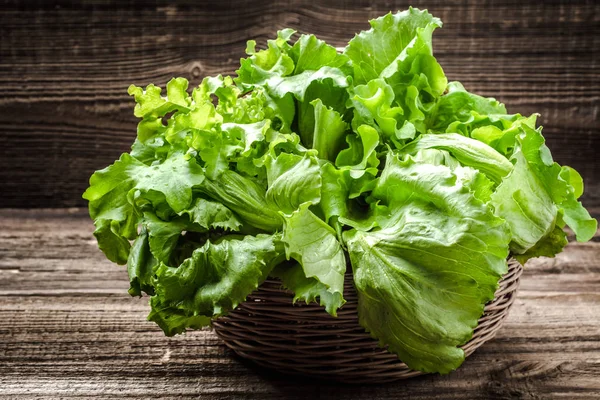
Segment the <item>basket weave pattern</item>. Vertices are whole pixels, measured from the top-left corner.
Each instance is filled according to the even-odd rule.
[[[422,372],[412,370],[395,355],[378,346],[378,342],[374,339],[359,325],[357,311],[358,300],[351,274],[346,274],[344,296],[347,302],[338,312],[338,318],[331,317],[317,303],[305,304],[300,302],[292,304],[293,294],[283,289],[278,280],[267,280],[235,310],[213,322],[215,331],[228,347],[241,356],[266,367],[289,373],[313,376],[351,383],[380,383],[422,375]],[[488,303],[471,340],[462,347],[467,357],[485,342],[493,338],[505,319],[514,300],[522,271],[522,265],[510,258],[508,272],[501,281],[493,301]]]

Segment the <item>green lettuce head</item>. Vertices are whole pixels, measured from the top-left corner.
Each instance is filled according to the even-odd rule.
[[[493,298],[510,254],[523,263],[532,257],[557,255],[567,243],[563,227],[570,226],[579,241],[588,241],[598,226],[578,200],[584,191],[581,176],[571,168],[555,164],[533,115],[508,114],[503,104],[468,92],[459,82],[448,82],[432,51],[432,34],[443,23],[425,11],[413,8],[370,21],[371,28],[356,35],[342,52],[313,36],[284,29],[260,51],[251,40],[235,77],[207,77],[190,92],[187,79],[175,78],[166,84],[166,93],[154,85],[128,89],[136,102],[134,113],[140,120],[132,149],[110,166],[93,174],[85,195],[100,248],[111,261],[128,266],[132,296],[150,295],[150,316],[168,336],[204,326],[235,308],[270,275],[295,293],[295,300],[318,301],[333,317],[344,302],[344,279],[353,279],[358,295],[360,324],[414,370],[446,373],[458,367],[466,357],[460,347],[470,339],[487,302]]]

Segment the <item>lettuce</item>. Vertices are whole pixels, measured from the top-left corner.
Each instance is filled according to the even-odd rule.
[[[464,354],[457,346],[469,340],[486,303],[492,299],[499,279],[507,270],[506,260],[510,235],[506,222],[494,215],[492,210],[465,188],[465,184],[458,177],[459,166],[454,171],[447,166],[421,163],[410,157],[400,159],[395,155],[390,155],[373,195],[392,209],[391,217],[383,222],[380,228],[368,232],[353,230],[343,232],[354,270],[354,282],[359,295],[359,322],[410,366],[426,372],[448,372],[459,366],[464,359]]]
[[[199,315],[212,318],[222,315],[236,307],[263,281],[280,258],[281,251],[278,236],[261,234],[254,236],[248,235],[241,237],[234,235],[227,235],[215,241],[207,240],[203,245],[192,252],[191,256],[179,265],[172,266],[161,262],[154,270],[154,281],[155,299],[149,319],[156,321],[167,334],[181,333],[187,323],[184,318],[175,325],[167,318],[157,318],[155,311],[159,309],[162,313],[169,308],[183,312],[193,321],[195,316]]]
[[[321,219],[308,209],[309,204],[305,203],[290,216],[286,218],[286,224],[282,240],[285,245],[288,258],[292,258],[299,262],[302,267],[307,278],[314,278],[326,287],[330,293],[341,296],[343,295],[344,276],[346,269],[346,259],[341,245],[336,235],[336,231]]]
[[[260,51],[251,40],[235,77],[207,77],[190,93],[187,80],[177,77],[167,83],[165,93],[155,85],[128,88],[136,103],[134,115],[140,119],[132,148],[111,165],[93,174],[83,198],[88,199],[99,247],[114,263],[127,264],[131,296],[150,296],[150,317],[168,336],[205,326],[234,309],[270,275],[295,294],[294,301],[317,302],[333,317],[344,304],[345,279],[352,279],[358,293],[360,325],[413,369],[448,374],[464,361],[463,346],[471,337],[486,303],[492,299],[511,255],[524,264],[531,257],[557,255],[567,243],[564,227],[569,225],[580,242],[591,239],[598,226],[578,199],[584,191],[582,177],[574,169],[555,163],[533,115],[508,114],[503,103],[468,92],[459,82],[449,82],[433,54],[432,36],[443,23],[426,11],[413,8],[370,21],[371,28],[356,35],[342,52],[312,35],[299,35],[285,28]]]

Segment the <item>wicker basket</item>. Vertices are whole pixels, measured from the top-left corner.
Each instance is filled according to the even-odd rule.
[[[317,304],[292,303],[293,295],[282,288],[279,281],[267,280],[234,311],[214,322],[215,332],[234,352],[263,366],[287,373],[306,375],[351,383],[381,383],[418,376],[424,373],[409,369],[397,356],[378,346],[378,342],[374,339],[358,324],[357,309],[357,296],[351,274],[346,275],[344,293],[347,302],[338,312],[338,318],[331,317]],[[522,270],[520,263],[510,259],[508,272],[503,278],[492,302],[488,303],[471,340],[462,347],[467,357],[484,343],[492,338],[501,326],[514,300]]]

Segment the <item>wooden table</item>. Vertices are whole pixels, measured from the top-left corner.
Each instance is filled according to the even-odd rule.
[[[428,376],[386,385],[366,386],[339,385],[274,374],[244,361],[232,354],[209,329],[167,339],[154,324],[145,320],[148,311],[147,298],[131,298],[127,293],[128,283],[125,270],[108,262],[97,248],[85,210],[77,209],[49,210],[16,210],[0,209],[0,398],[112,397],[161,398],[201,397],[208,399],[238,398],[265,399],[300,398],[317,399],[480,398],[599,398],[600,391],[600,234],[586,244],[571,243],[557,259],[538,259],[528,263],[516,302],[507,321],[496,337],[471,356],[459,370],[447,376]]]

